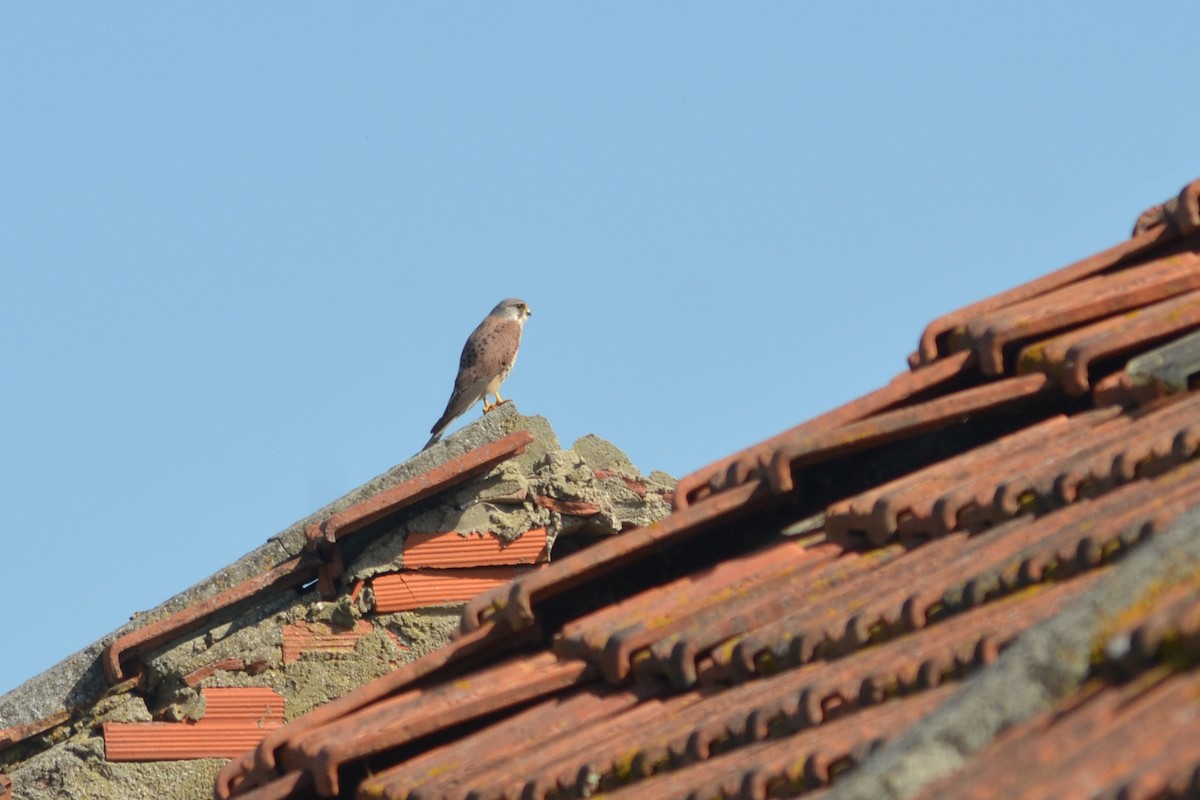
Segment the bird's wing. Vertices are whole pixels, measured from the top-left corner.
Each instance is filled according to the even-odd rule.
[[[488,316],[469,336],[463,348],[453,391],[444,412],[431,429],[431,438],[425,446],[425,450],[438,441],[445,429],[457,417],[466,411],[483,396],[489,382],[493,376],[489,356],[490,340],[497,321]]]

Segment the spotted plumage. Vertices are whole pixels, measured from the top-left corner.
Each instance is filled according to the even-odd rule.
[[[432,436],[423,449],[428,448],[438,441],[451,422],[467,410],[478,400],[483,399],[485,413],[506,402],[498,393],[498,389],[511,370],[516,360],[524,324],[532,312],[523,300],[510,298],[500,302],[468,337],[460,357],[459,369],[451,396],[441,417],[431,429]],[[496,404],[488,403],[488,394],[496,396]]]

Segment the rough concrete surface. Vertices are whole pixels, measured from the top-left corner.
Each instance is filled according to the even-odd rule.
[[[79,735],[63,745],[34,756],[11,774],[15,800],[163,800],[167,798],[207,800],[212,797],[212,786],[224,760],[218,759],[141,763],[112,763],[104,761],[104,745],[99,733],[88,732]]]
[[[293,525],[229,567],[180,594],[0,698],[0,728],[42,720],[66,709],[70,718],[0,753],[0,769],[13,779],[14,797],[20,800],[56,800],[60,798],[209,798],[221,759],[133,763],[106,763],[99,728],[104,721],[199,720],[205,713],[204,687],[269,686],[285,698],[285,715],[290,720],[446,643],[459,625],[461,605],[390,614],[369,613],[369,589],[353,600],[348,591],[359,578],[402,566],[404,539],[410,531],[491,531],[507,539],[544,525],[552,538],[588,527],[609,534],[665,516],[674,481],[661,472],[643,478],[619,449],[593,436],[585,437],[564,452],[545,419],[521,416],[510,403]],[[342,548],[348,564],[336,600],[324,601],[314,590],[297,588],[268,593],[214,616],[204,626],[142,656],[143,678],[139,684],[108,688],[97,659],[105,644],[128,630],[159,619],[268,569],[302,551],[306,526],[470,450],[520,429],[532,430],[536,438],[523,455],[401,513],[390,529],[375,531]],[[307,650],[285,663],[283,655],[284,628],[310,629],[351,634],[352,651]],[[589,505],[586,519],[550,508],[540,499]]]
[[[1088,674],[1093,659],[1106,646],[1113,657],[1121,642],[1109,642],[1124,615],[1174,585],[1200,579],[1200,506],[1182,516],[1170,530],[1138,546],[1115,570],[1056,616],[1024,633],[994,664],[980,672],[929,717],[881,749],[835,785],[830,797],[838,800],[912,797],[932,782],[958,769],[970,756],[991,742],[1000,731],[1037,713],[1078,688]]]
[[[408,534],[437,532],[490,533],[508,541],[531,529],[545,527],[551,548],[558,537],[583,532],[593,535],[611,535],[630,528],[649,524],[667,515],[671,509],[666,497],[674,490],[675,480],[660,471],[644,477],[618,448],[593,435],[584,436],[568,450],[560,450],[551,434],[538,439],[552,444],[501,465],[486,476],[449,491],[435,506],[411,515],[389,533],[378,537],[347,565],[347,579],[354,581],[403,567],[403,541]],[[541,418],[521,418],[531,430],[545,423]]]

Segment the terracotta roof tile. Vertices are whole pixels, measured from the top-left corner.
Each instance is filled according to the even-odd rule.
[[[110,761],[147,761],[236,756],[261,742],[269,731],[281,727],[284,722],[284,699],[270,688],[246,687],[242,688],[207,688],[202,690],[206,706],[203,718],[195,722],[175,722],[103,723],[103,733],[106,759]]]
[[[505,585],[515,578],[529,571],[529,568],[510,566],[495,566],[454,569],[406,570],[376,576],[369,581],[374,597],[373,609],[378,613],[390,613],[447,604],[462,603],[490,589]]]
[[[1005,373],[1005,351],[1013,344],[1072,326],[1120,314],[1200,288],[1200,258],[1192,253],[1181,253],[1108,274],[1098,275],[976,317],[967,323],[961,337],[951,337],[950,346],[954,349],[971,349],[976,353],[982,371],[990,376]]]
[[[463,534],[458,532],[409,533],[404,542],[403,565],[406,569],[463,567],[534,564],[548,561],[547,531],[544,527],[525,532],[510,543],[493,534],[477,532]]]
[[[775,453],[785,444],[816,431],[827,431],[867,418],[888,408],[901,406],[915,399],[960,381],[973,371],[973,361],[969,353],[963,352],[929,365],[901,373],[883,387],[737,453],[726,457],[680,479],[675,491],[675,505],[680,509],[716,493],[744,484],[753,477],[764,478]]]
[[[573,785],[579,777],[576,762],[569,759],[580,755],[579,740],[595,728],[634,714],[640,719],[649,719],[660,706],[651,687],[641,686],[632,689],[612,689],[601,687],[547,700],[510,717],[505,725],[486,728],[472,738],[440,746],[392,768],[378,772],[360,786],[360,793],[382,797],[404,797],[416,792],[423,796],[450,794],[457,785],[459,793],[465,785],[489,785],[499,790],[516,775],[537,775],[540,792],[549,792],[560,786]],[[583,754],[589,762],[597,758],[601,743],[593,739]]]
[[[341,628],[325,622],[315,621],[300,621],[282,626],[282,658],[284,664],[295,662],[306,652],[344,653],[353,652],[359,639],[375,630],[370,621],[359,619],[351,628]]]
[[[0,730],[0,750],[50,730],[71,720],[72,716],[70,712],[64,710],[26,724],[18,725]]]
[[[1024,284],[950,313],[932,322],[921,335],[918,351],[909,361],[914,364],[929,364],[945,354],[940,348],[948,334],[964,328],[972,320],[998,309],[1015,304],[1105,272],[1131,262],[1136,258],[1175,239],[1178,234],[1163,227],[1152,230],[1140,231],[1134,236],[1106,250]]]
[[[1189,292],[1161,302],[1137,308],[1026,346],[1018,353],[1017,362],[1020,371],[1039,370],[1053,375],[1066,390],[1075,394],[1083,394],[1091,389],[1092,367],[1145,344],[1181,334],[1200,326],[1200,292]]]
[[[626,601],[569,623],[556,640],[555,650],[561,654],[583,657],[603,666],[608,681],[619,684],[630,673],[633,655],[685,628],[700,627],[729,630],[729,621],[741,613],[759,613],[774,617],[794,598],[781,596],[778,590],[783,587],[802,588],[816,567],[827,562],[841,551],[832,547],[809,548],[792,542],[783,542],[762,552],[722,562],[706,573],[688,577],[633,597]]]
[[[948,697],[956,687],[948,686],[909,698],[897,699],[790,736],[759,742],[718,755],[690,769],[673,771],[666,769],[658,775],[605,796],[614,800],[655,797],[668,798],[717,798],[731,797],[762,798],[793,795],[799,791],[827,785],[839,772],[851,767],[898,731],[914,723]]]

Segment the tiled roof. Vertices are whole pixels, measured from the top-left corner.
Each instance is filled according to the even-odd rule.
[[[1200,182],[1140,217],[1130,241],[935,321],[926,329],[906,371],[878,390],[673,482],[641,477],[614,448],[587,436],[564,454],[545,424],[504,411],[489,416],[487,436],[453,437],[286,532],[239,563],[74,660],[32,692],[15,720],[9,698],[0,698],[0,769],[0,799],[36,782],[57,782],[94,752],[103,766],[70,780],[115,781],[97,797],[152,790],[139,763],[235,755],[216,780],[219,798],[657,797],[894,796],[1171,796],[1200,791],[1200,647],[1200,477],[1200,396],[1193,375],[1200,371]],[[457,639],[431,653],[418,632],[440,618],[409,611],[468,599]],[[173,785],[166,770],[153,787]]]
[[[1200,792],[1200,525],[1189,509],[1200,502],[1200,392],[1192,392],[1186,377],[1200,367],[1189,333],[1200,327],[1199,182],[1141,217],[1128,242],[931,323],[904,373],[879,390],[701,470],[678,483],[670,517],[610,539],[484,593],[467,604],[458,640],[268,733],[256,749],[230,762],[217,780],[219,798],[484,798],[657,797],[896,796],[1149,797]]]

